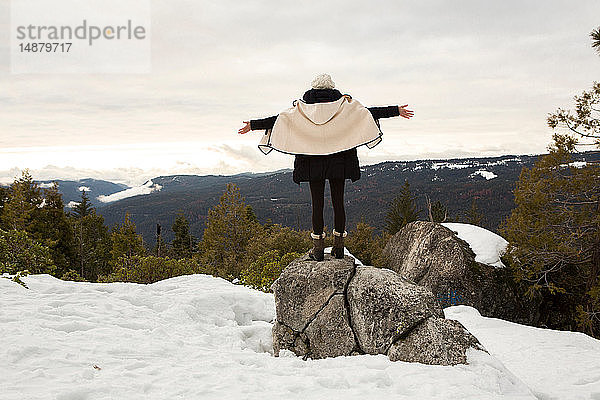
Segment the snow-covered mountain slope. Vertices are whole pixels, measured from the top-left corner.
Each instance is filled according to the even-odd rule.
[[[103,203],[108,203],[120,200],[127,198],[136,196],[149,194],[161,190],[162,186],[154,183],[152,180],[148,180],[142,185],[129,188],[123,190],[109,195],[100,195],[96,199]]]
[[[542,399],[591,399],[600,396],[600,364],[596,358],[600,351],[600,342],[581,334],[537,329],[479,316],[476,310],[462,305],[446,309],[447,317],[458,319],[480,339],[492,355],[475,350],[468,355],[469,365],[439,366],[390,361],[382,354],[303,361],[287,351],[277,358],[272,355],[271,323],[275,316],[273,296],[206,275],[181,276],[149,285],[125,283],[102,284],[65,282],[46,275],[34,275],[23,278],[29,290],[7,279],[0,279],[0,338],[0,383],[2,399],[200,399],[327,399],[536,399],[531,389]]]

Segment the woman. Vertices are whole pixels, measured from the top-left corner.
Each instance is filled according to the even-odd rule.
[[[351,179],[352,183],[360,178],[360,170],[356,147],[331,154],[321,155],[295,154],[293,177],[295,183],[309,182],[312,201],[312,237],[314,246],[308,255],[313,259],[321,262],[324,258],[324,240],[325,236],[323,214],[325,179],[329,180],[332,203],[334,211],[334,244],[330,253],[337,258],[344,258],[344,239],[347,235],[345,229],[346,219],[344,205],[344,191],[345,179]],[[303,100],[306,104],[327,103],[338,101],[345,96],[351,101],[351,95],[343,95],[336,89],[334,83],[328,74],[320,74],[311,83],[312,88],[304,93]],[[379,130],[379,118],[401,116],[408,119],[413,116],[413,111],[408,110],[403,106],[373,107],[367,108]],[[238,134],[244,134],[252,130],[272,130],[279,116],[273,116],[268,118],[248,121],[243,121],[245,125],[239,129]]]

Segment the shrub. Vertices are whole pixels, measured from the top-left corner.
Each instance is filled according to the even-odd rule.
[[[199,264],[196,260],[188,258],[178,259],[171,259],[167,257],[145,256],[133,255],[135,256],[123,256],[118,259],[114,272],[106,276],[99,277],[99,282],[131,282],[147,284],[177,276],[206,272],[201,269]]]
[[[33,274],[52,274],[55,269],[52,259],[50,249],[30,238],[26,231],[14,230],[5,231],[0,229],[0,273],[7,273],[13,275],[20,271],[27,270]]]
[[[261,256],[247,268],[242,270],[240,281],[244,284],[258,290],[266,292],[271,292],[271,285],[279,276],[285,267],[293,260],[301,256],[301,253],[287,253],[281,257],[279,255],[277,250],[271,250],[266,252]]]

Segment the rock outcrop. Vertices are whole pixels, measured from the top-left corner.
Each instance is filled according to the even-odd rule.
[[[468,243],[461,239],[451,230],[440,224],[422,221],[415,221],[407,225],[389,240],[382,254],[383,266],[397,272],[401,276],[429,289],[444,306],[462,304],[475,307],[484,316],[500,318],[521,323],[530,323],[536,318],[535,313],[536,307],[531,301],[522,299],[509,271],[505,268],[498,268],[475,261],[475,256]]]
[[[356,266],[353,258],[335,259],[326,254],[324,262],[316,262],[305,256],[298,258],[288,265],[272,286],[275,297],[277,319],[273,328],[273,347],[276,356],[281,349],[287,349],[304,358],[319,358],[365,354],[386,354],[394,361],[413,361],[431,364],[451,365],[466,362],[466,350],[470,347],[485,351],[479,343],[458,321],[446,320],[441,307],[431,291],[404,278],[392,270],[365,266]]]

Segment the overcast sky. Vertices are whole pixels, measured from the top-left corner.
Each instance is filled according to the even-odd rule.
[[[288,107],[308,89],[315,74],[329,72],[341,92],[350,94],[366,106],[406,104],[416,113],[412,120],[397,118],[382,120],[383,142],[375,148],[358,151],[362,165],[389,160],[543,153],[552,136],[545,116],[559,107],[572,108],[572,97],[600,79],[600,57],[592,50],[589,33],[600,25],[600,0],[558,1],[351,1],[231,1],[173,0],[152,2],[152,72],[148,74],[10,74],[8,51],[10,28],[9,1],[0,0],[0,181],[11,181],[21,168],[30,168],[37,179],[94,177],[137,184],[157,175],[259,172],[292,167],[293,157],[273,152],[266,157],[256,148],[262,131],[237,135],[242,120],[271,116]]]

